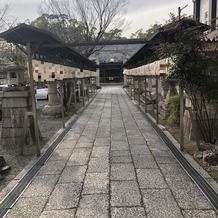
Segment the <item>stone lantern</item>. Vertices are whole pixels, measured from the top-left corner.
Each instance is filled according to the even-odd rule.
[[[17,149],[18,153],[24,142],[29,142],[31,133],[31,127],[33,123],[30,119],[26,127],[27,129],[27,136],[23,135],[24,120],[27,112],[32,111],[32,104],[30,91],[30,87],[25,85],[24,74],[26,68],[15,64],[11,65],[5,65],[1,74],[3,74],[4,82],[8,84],[8,86],[3,88],[0,92],[0,97],[2,100],[2,125],[1,142],[3,146],[7,146],[10,149]]]

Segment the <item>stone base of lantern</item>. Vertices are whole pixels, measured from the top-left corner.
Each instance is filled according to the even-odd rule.
[[[30,143],[32,139],[33,133],[33,119],[29,119],[27,125],[27,134],[24,139],[23,131],[24,119],[26,112],[32,111],[32,105],[30,91],[30,87],[6,87],[0,94],[1,99],[2,97],[2,112],[3,110],[2,123],[1,144],[11,150],[11,149],[19,151],[21,145]]]
[[[47,105],[43,108],[42,113],[44,116],[58,117],[61,117],[62,106],[60,105]]]

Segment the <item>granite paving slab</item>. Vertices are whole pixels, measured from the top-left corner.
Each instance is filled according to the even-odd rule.
[[[90,160],[88,166],[88,171],[86,172],[91,173],[108,173],[109,171],[109,159],[104,157],[96,157],[94,158],[90,158]]]
[[[91,152],[91,157],[103,157],[108,158],[109,156],[109,147],[93,147],[92,154]]]
[[[119,140],[117,141],[111,141],[111,150],[113,151],[118,150],[122,150],[120,151],[124,150],[128,150],[129,149],[129,145],[127,141],[120,140],[122,141]]]
[[[13,207],[14,208],[10,209],[7,215],[7,218],[36,218],[40,217],[40,215],[48,199],[48,197],[21,197],[16,203]]]
[[[132,180],[136,180],[135,170],[133,164],[131,163],[117,163],[115,164],[111,164],[111,172],[110,179],[113,180],[126,180],[124,181]]]
[[[109,178],[108,173],[87,173],[85,179],[82,194],[108,194],[109,190]]]
[[[111,218],[125,218],[123,217],[128,218],[147,218],[146,213],[145,215],[145,211],[143,207],[122,207],[118,208],[112,207],[111,212]]]
[[[200,218],[217,218],[217,216],[215,212],[216,211],[210,210],[183,210],[182,212],[184,216],[184,218],[195,218],[193,217]]]
[[[70,155],[72,154],[73,148],[71,149],[55,149],[53,153],[52,154],[49,159],[55,161],[67,161],[65,160],[69,159]]]
[[[167,184],[164,178],[159,169],[138,169],[136,170],[139,183],[140,188],[142,189],[146,189],[159,188],[157,189],[164,188],[168,188]]]
[[[111,206],[116,207],[134,207],[141,206],[141,197],[138,185],[136,181],[111,181]]]
[[[58,183],[82,183],[84,179],[87,167],[88,166],[66,166],[61,175],[59,179]]]
[[[72,218],[76,217],[74,215],[76,210],[74,209],[67,209],[65,210],[56,210],[46,211],[42,212],[42,213],[39,218]]]
[[[130,147],[132,155],[142,155],[142,154],[146,155],[150,155],[151,153],[147,145],[145,144],[141,145],[137,145],[133,144],[131,145],[130,146]]]
[[[67,160],[64,160],[60,161],[50,161],[46,162],[44,166],[43,166],[39,172],[39,175],[52,175],[56,174],[60,175],[66,164]]]
[[[106,146],[110,146],[110,138],[96,138],[94,144],[94,146],[98,146],[96,147],[100,146],[101,147]]]
[[[111,140],[114,141],[127,141],[127,137],[125,132],[119,132],[119,129],[115,130],[115,133],[112,133],[111,136]]]
[[[41,176],[39,175],[35,177],[35,178],[31,183],[28,188],[28,189],[25,190],[22,196],[23,197],[45,197],[50,195],[54,188],[60,176],[58,175],[43,175]]]
[[[169,189],[144,189],[146,190],[142,190],[143,196],[143,201],[145,205],[145,209],[147,213],[148,218],[183,218],[183,216],[181,210],[178,205],[171,192]]]
[[[119,157],[126,156],[130,156],[130,152],[128,148],[128,146],[126,150],[111,150],[110,155],[112,157]]]
[[[97,218],[95,217],[104,218],[109,218],[109,196],[105,194],[98,194],[96,195],[82,195],[76,214],[76,217],[81,218]]]
[[[75,207],[78,205],[80,193],[81,191],[81,184],[77,183],[58,183],[52,193],[46,205],[45,210],[48,211],[53,210],[70,209]]]
[[[111,164],[116,163],[132,163],[132,159],[130,155],[126,156],[117,156],[111,155],[111,159],[110,160]]]
[[[74,139],[68,138],[70,139],[64,140],[57,146],[57,149],[71,149],[72,150],[75,146],[77,142],[78,139],[72,138]]]
[[[152,155],[149,155],[149,153],[145,153],[147,154],[142,155],[144,154],[136,154],[132,155],[133,161],[136,169],[151,168],[158,168],[157,164],[156,164],[155,160]]]
[[[89,160],[90,152],[91,154],[91,149],[89,148],[80,148],[82,147],[78,148],[74,149],[74,150],[67,163],[67,166],[80,165],[87,165]]]

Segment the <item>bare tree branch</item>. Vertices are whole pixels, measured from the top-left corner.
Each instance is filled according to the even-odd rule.
[[[97,42],[102,39],[107,40],[111,39],[115,35],[125,27],[125,20],[123,17],[124,13],[124,9],[126,5],[128,0],[43,0],[38,8],[38,13],[42,15],[44,14],[56,16],[56,21],[53,17],[49,20],[50,24],[59,23],[60,28],[58,35],[66,41],[71,42],[75,42],[75,37],[73,37],[72,29],[73,27],[69,20],[76,20],[80,24],[78,30],[80,30],[80,41],[93,42]],[[90,55],[94,48],[89,48],[86,55]],[[62,20],[61,15],[66,14],[67,18]],[[71,28],[71,31],[68,29]]]

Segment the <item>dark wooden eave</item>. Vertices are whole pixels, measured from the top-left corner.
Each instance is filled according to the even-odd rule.
[[[85,57],[66,45],[58,37],[51,33],[47,31],[25,24],[21,24],[4,32],[0,33],[0,38],[5,39],[7,42],[25,46],[29,43],[33,52],[33,56],[37,59],[41,60],[46,61],[77,67],[82,69],[95,70],[96,66],[92,61]]]
[[[168,32],[170,29],[170,23],[160,28],[148,39],[147,38],[148,41],[137,50],[123,65],[123,67],[129,69],[138,67],[152,62],[158,59],[155,47],[159,45],[161,42],[166,41],[170,42],[174,40],[174,36],[171,36],[172,38],[169,37]],[[190,19],[185,18],[175,22],[180,22],[180,25],[184,25],[186,28],[199,25],[200,26],[198,27],[202,29],[202,32],[207,30],[208,26],[204,24],[199,24],[197,21]]]
[[[141,66],[148,63],[152,62],[157,59],[155,52],[155,46],[159,43],[159,39],[161,35],[161,32],[158,30],[149,38],[147,42],[138,49],[122,66],[129,69]]]

